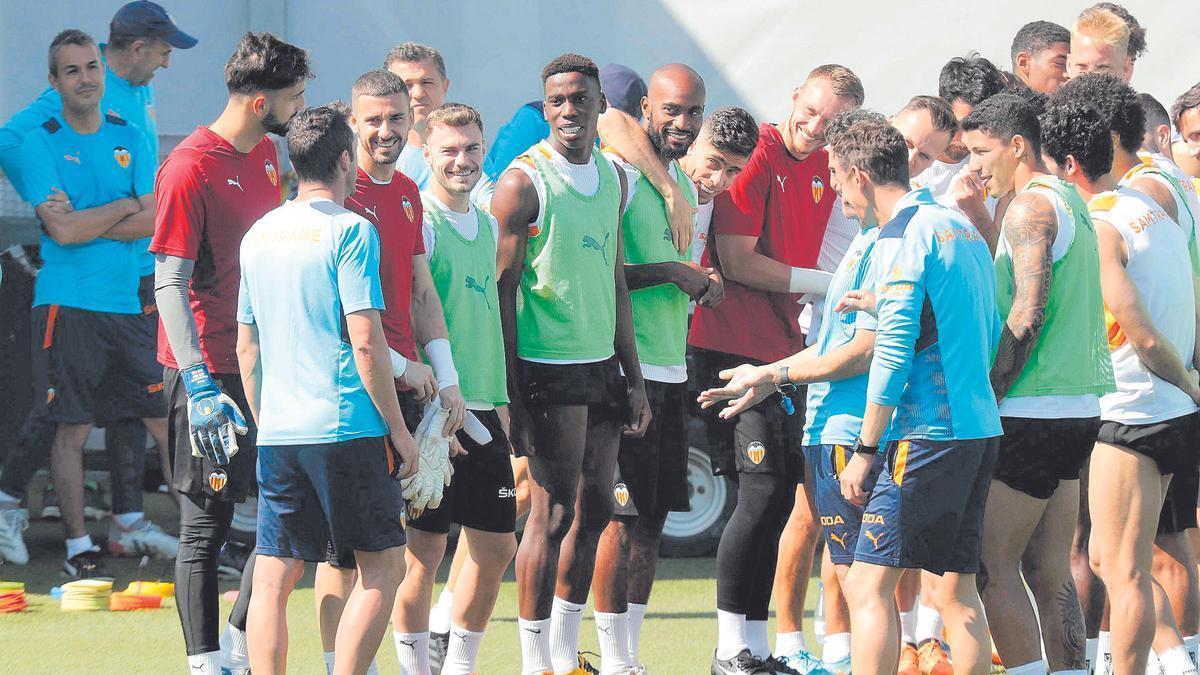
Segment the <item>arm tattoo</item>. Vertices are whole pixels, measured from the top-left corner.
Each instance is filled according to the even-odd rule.
[[[1003,329],[995,363],[991,372],[991,381],[997,400],[1003,398],[1022,371],[1037,342],[1037,338],[1044,323],[1053,267],[1052,244],[1057,231],[1057,219],[1053,205],[1047,198],[1023,195],[1011,203],[1005,215],[1003,231],[1011,256],[1013,275],[1013,304]]]

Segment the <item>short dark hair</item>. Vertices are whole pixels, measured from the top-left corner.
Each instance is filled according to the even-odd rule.
[[[940,131],[948,131],[953,135],[960,125],[949,103],[944,99],[939,97],[926,95],[918,95],[912,97],[899,112],[911,110],[916,111],[927,111],[932,119],[935,130]]]
[[[827,125],[825,137],[827,145],[832,146],[834,139],[856,124],[863,123],[887,123],[886,117],[875,111],[863,108],[854,108],[840,113],[833,117]]]
[[[1158,100],[1148,93],[1142,92],[1137,95],[1138,100],[1143,112],[1144,120],[1144,132],[1153,132],[1159,125],[1164,125],[1170,128],[1171,124],[1171,120],[1167,110]]]
[[[1147,51],[1146,30],[1126,8],[1119,4],[1111,2],[1098,2],[1091,7],[1105,10],[1115,15],[1125,23],[1129,30],[1129,36],[1127,50],[1127,54],[1132,61],[1136,61],[1143,54]]]
[[[739,156],[751,156],[759,139],[758,126],[751,114],[742,108],[729,106],[720,108],[712,112],[704,123],[701,132],[718,151]]]
[[[56,58],[58,50],[65,45],[86,46],[91,45],[95,45],[93,38],[83,31],[76,29],[66,29],[57,34],[53,39],[49,47],[48,54],[48,63],[50,75],[57,77],[57,65]]]
[[[348,152],[353,160],[354,154],[354,136],[345,113],[333,106],[326,105],[307,109],[301,112],[290,122],[286,138],[289,157],[299,180],[327,185],[333,183],[337,174],[337,164],[343,152]]]
[[[1177,131],[1182,134],[1181,123],[1181,119],[1184,113],[1195,108],[1200,107],[1200,82],[1198,82],[1178,97],[1171,108],[1170,117]]]
[[[541,77],[544,84],[550,77],[564,73],[576,72],[594,80],[599,86],[599,69],[593,60],[585,56],[573,53],[565,53],[550,61],[542,70]]]
[[[277,91],[294,85],[303,80],[314,77],[306,51],[288,43],[267,32],[257,33],[248,32],[242,37],[225,67],[225,79],[229,94],[250,94],[261,91]]]
[[[994,95],[1003,91],[1005,87],[1003,75],[995,64],[973,52],[966,56],[953,58],[941,69],[939,77],[939,96],[951,104],[960,99],[973,106]]]
[[[964,132],[979,130],[1008,144],[1014,136],[1019,135],[1028,143],[1035,157],[1040,157],[1041,141],[1038,118],[1039,110],[1020,96],[1010,93],[1003,93],[989,98],[974,107],[973,111],[962,121],[962,128]]]
[[[430,46],[410,41],[403,43],[392,48],[385,57],[384,68],[389,68],[394,62],[413,63],[419,63],[430,60],[436,67],[444,81],[447,76],[444,59],[438,50]]]
[[[1049,21],[1040,20],[1027,23],[1018,30],[1011,44],[1010,51],[1010,57],[1015,69],[1017,55],[1021,53],[1035,55],[1059,43],[1070,44],[1070,32],[1067,28]]]
[[[1129,152],[1135,152],[1140,148],[1144,130],[1144,116],[1135,91],[1117,76],[1106,73],[1091,73],[1076,76],[1064,83],[1051,99],[1052,105],[1056,100],[1071,99],[1089,101],[1107,118],[1112,131],[1116,133],[1121,147]]]
[[[426,119],[427,130],[439,124],[450,127],[461,127],[473,124],[477,125],[481,133],[484,131],[482,117],[476,109],[468,105],[455,102],[447,102],[434,109]]]
[[[900,186],[907,190],[910,186],[907,144],[899,131],[885,122],[866,121],[856,123],[836,135],[830,149],[845,170],[855,165],[877,184]]]
[[[1114,154],[1110,127],[1107,117],[1090,101],[1079,99],[1058,99],[1052,101],[1046,112],[1039,117],[1042,139],[1042,152],[1060,165],[1064,165],[1068,156],[1073,156],[1087,178],[1094,181],[1111,170]]]
[[[353,99],[360,96],[387,97],[399,93],[404,93],[407,97],[408,91],[405,82],[396,74],[384,69],[375,69],[360,75],[353,84],[351,94]]]
[[[1035,91],[1018,78],[1015,78],[1007,87],[1005,93],[1018,96],[1034,107],[1039,115],[1044,111],[1050,97],[1043,93]]]

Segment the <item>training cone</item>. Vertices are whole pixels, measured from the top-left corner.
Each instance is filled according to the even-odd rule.
[[[14,613],[24,611],[28,606],[25,599],[25,583],[17,582],[0,581],[0,613]]]
[[[112,592],[112,582],[98,579],[86,579],[67,583],[62,586],[62,595],[60,607],[64,611],[101,611],[109,609],[109,597]]]

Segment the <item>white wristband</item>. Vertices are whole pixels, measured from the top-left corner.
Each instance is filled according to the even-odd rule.
[[[789,291],[793,293],[811,293],[823,296],[826,293],[832,279],[832,274],[820,270],[792,267],[790,276]]]
[[[459,376],[454,364],[449,341],[446,337],[432,340],[424,345],[424,350],[437,379],[439,388],[459,385]]]
[[[408,359],[394,350],[389,349],[393,374],[394,379],[401,379],[406,371],[408,363]]]

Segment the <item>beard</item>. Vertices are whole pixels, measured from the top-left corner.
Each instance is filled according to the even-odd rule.
[[[280,121],[273,110],[265,115],[262,120],[262,125],[267,132],[281,137],[285,137],[289,128],[291,117],[284,121]]]
[[[647,130],[648,138],[656,154],[668,161],[676,160],[684,156],[687,152],[688,146],[678,149],[668,144],[661,129],[649,124]]]

